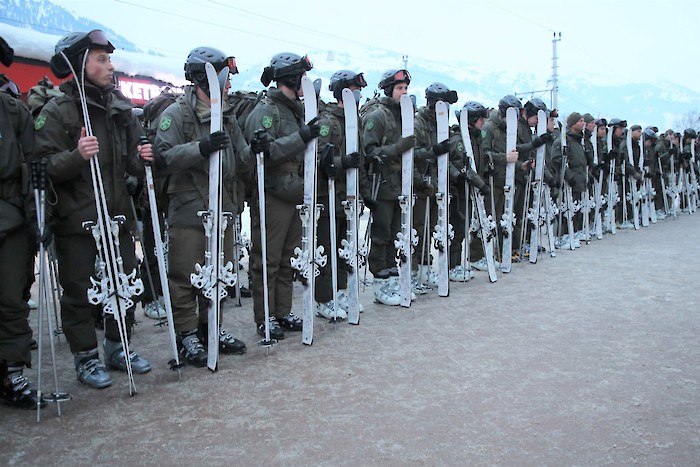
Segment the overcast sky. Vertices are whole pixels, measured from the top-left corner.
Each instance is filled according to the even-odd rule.
[[[189,50],[199,45],[212,45],[238,58],[239,67],[256,66],[278,52],[289,51],[301,54],[310,51],[347,55],[366,70],[379,70],[402,65],[402,56],[408,56],[408,69],[415,62],[430,63],[437,67],[453,68],[456,75],[463,73],[473,74],[503,70],[503,80],[509,80],[509,74],[524,70],[536,73],[543,89],[550,86],[553,31],[562,33],[559,51],[562,95],[573,92],[565,86],[567,78],[585,74],[594,81],[608,84],[668,80],[700,92],[696,51],[700,1],[606,1],[596,0],[574,3],[569,1],[511,0],[388,2],[357,0],[353,2],[323,2],[276,0],[237,2],[222,0],[150,0],[52,0],[57,4],[109,26],[142,48],[150,48],[181,62]],[[513,76],[513,89],[519,85]]]

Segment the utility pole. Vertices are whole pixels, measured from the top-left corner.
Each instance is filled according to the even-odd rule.
[[[402,57],[404,69],[407,69],[408,55],[403,55]]]
[[[554,32],[552,41],[553,47],[552,72],[552,86],[551,99],[552,97],[551,108],[554,109],[558,109],[558,63],[557,46],[557,42],[561,42],[561,33]]]

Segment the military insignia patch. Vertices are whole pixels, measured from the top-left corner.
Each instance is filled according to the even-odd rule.
[[[462,142],[458,142],[457,145],[457,147],[458,151],[463,152],[464,152],[464,144],[463,146]]]
[[[372,130],[374,126],[374,122],[373,120],[369,120],[366,126],[367,130]]]
[[[485,130],[482,130],[481,132],[482,138],[485,138],[487,134]]]
[[[35,130],[40,130],[45,124],[46,120],[46,116],[42,114],[43,115],[39,115],[36,120],[34,126]]]
[[[272,127],[272,118],[269,116],[264,116],[262,119],[262,124],[264,128],[268,129]]]
[[[322,125],[320,128],[320,136],[321,136],[325,137],[329,135],[330,131],[330,129],[328,125]]]
[[[163,117],[161,120],[159,127],[162,131],[165,131],[169,129],[172,123],[172,117]]]

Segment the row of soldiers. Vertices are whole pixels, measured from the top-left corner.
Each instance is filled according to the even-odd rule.
[[[426,88],[426,106],[416,110],[414,135],[401,136],[400,96],[407,94],[411,78],[408,70],[387,70],[378,86],[385,95],[373,98],[361,110],[360,151],[346,152],[342,90],[351,89],[360,103],[360,92],[367,84],[362,73],[342,69],[331,77],[329,88],[337,102],[326,104],[320,118],[305,123],[302,98],[301,80],[313,66],[308,58],[291,53],[275,54],[260,80],[268,88],[246,115],[239,114],[233,101],[223,101],[222,130],[210,132],[211,104],[205,65],[236,74],[235,59],[212,47],[195,47],[185,59],[185,78],[192,83],[170,106],[146,119],[152,142],[142,139],[147,135],[127,99],[114,88],[113,46],[102,31],[68,34],[57,43],[51,69],[58,78],[75,77],[60,85],[60,94],[46,103],[34,119],[20,101],[6,92],[0,93],[3,121],[14,125],[2,133],[15,135],[10,151],[3,147],[0,259],[3,301],[0,305],[0,385],[3,399],[12,405],[31,408],[43,404],[21,370],[31,365],[27,296],[33,277],[34,242],[26,232],[46,244],[52,241],[59,266],[62,326],[74,357],[77,379],[91,388],[106,388],[113,382],[109,370],[148,373],[151,362],[122,344],[131,337],[135,305],[126,310],[125,337],[113,315],[105,313],[101,360],[95,325],[103,310],[88,299],[86,291],[94,286],[98,251],[93,234],[82,225],[97,216],[96,199],[104,195],[111,216],[123,216],[117,240],[124,272],[135,270],[138,263],[132,234],[136,229],[125,173],[142,179],[147,164],[152,165],[163,189],[161,213],[167,221],[168,253],[168,287],[178,351],[186,363],[199,368],[207,365],[207,300],[191,285],[195,264],[204,264],[207,240],[199,213],[208,210],[209,158],[216,153],[222,158],[222,209],[240,216],[247,201],[251,211],[250,281],[257,334],[281,340],[286,332],[302,330],[302,321],[292,310],[292,291],[295,273],[290,261],[303,236],[297,208],[303,197],[303,155],[308,144],[316,138],[321,149],[330,145],[337,151],[319,163],[318,202],[328,205],[328,179],[336,180],[337,218],[331,219],[325,209],[318,220],[318,242],[329,251],[331,223],[335,223],[339,246],[347,226],[340,200],[345,198],[343,170],[360,169],[363,204],[370,210],[368,263],[376,302],[390,306],[399,305],[397,254],[394,240],[400,229],[401,154],[414,150],[414,225],[421,239],[414,250],[414,292],[421,295],[436,279],[431,263],[430,233],[436,220],[437,157],[448,152],[451,192],[449,215],[456,232],[450,248],[450,280],[465,281],[487,266],[483,245],[470,231],[469,189],[489,199],[487,210],[494,220],[503,214],[506,164],[516,163],[514,257],[523,257],[521,223],[528,208],[527,193],[538,147],[547,146],[544,182],[552,188],[554,199],[566,184],[578,199],[600,172],[624,170],[633,180],[647,175],[658,184],[665,174],[688,163],[684,150],[672,151],[673,131],[659,139],[655,129],[646,129],[643,172],[623,158],[625,122],[572,113],[563,132],[556,126],[556,114],[537,98],[523,104],[515,96],[505,96],[493,112],[477,101],[467,102],[456,117],[467,120],[476,170],[471,170],[459,125],[452,128],[447,139],[437,141],[435,103],[457,103],[457,93],[438,82]],[[337,290],[333,291],[330,264],[321,267],[316,289],[317,314],[332,321],[347,318],[347,268],[339,266]],[[36,236],[36,217],[26,181],[26,162],[45,159],[49,183],[47,228]],[[262,239],[255,184],[255,154],[264,154],[266,238]],[[221,353],[243,354],[247,346],[221,326],[216,344]],[[517,148],[506,151],[506,109],[519,108]],[[89,162],[99,154],[102,192],[97,194]],[[234,254],[234,224],[223,235],[227,260]],[[547,111],[548,132],[535,137],[538,111]],[[267,246],[267,290],[263,289],[262,242]],[[13,51],[3,40],[3,63],[10,66]],[[599,162],[592,159],[590,132],[595,132]],[[584,213],[579,211],[573,228],[579,232]],[[568,158],[563,158],[562,135],[566,135]],[[613,131],[612,146],[606,146],[606,131]],[[640,138],[641,128],[632,126],[632,138]],[[661,188],[656,197],[657,209],[664,201]],[[90,132],[84,127],[84,113],[89,114]],[[568,241],[575,242],[579,233],[571,231]],[[264,293],[269,295],[269,308],[265,310]],[[626,184],[621,176],[609,180]]]

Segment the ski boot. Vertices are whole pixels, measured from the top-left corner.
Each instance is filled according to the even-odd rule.
[[[166,313],[164,308],[160,300],[154,300],[150,302],[143,304],[144,315],[151,319],[158,320],[162,320],[166,318]]]
[[[107,367],[110,369],[126,372],[127,370],[127,366],[123,349],[121,343],[105,339],[103,343],[104,354]],[[151,371],[151,366],[150,362],[139,355],[134,351],[130,349],[129,356],[132,372],[136,374],[144,374]]]
[[[389,278],[375,278],[373,281],[373,289],[376,302],[386,305],[393,306],[398,306],[400,303],[400,296],[394,292],[391,286]]]
[[[466,282],[470,279],[474,277],[473,270],[467,269],[460,265],[459,265],[449,270],[448,276],[450,281],[457,282]]]
[[[230,333],[220,326],[219,329],[219,349],[222,354],[236,354],[240,355],[245,354],[247,350],[246,345],[244,342],[234,337]],[[206,347],[208,346],[208,327],[207,323],[200,323],[198,329],[198,336],[202,344]]]
[[[347,318],[347,314],[345,310],[338,304],[334,307],[334,303],[331,299],[331,301],[317,304],[317,316],[325,318],[332,322],[341,321]]]
[[[180,355],[183,356],[186,363],[195,367],[203,367],[207,365],[208,356],[207,351],[199,339],[197,330],[191,330],[193,331],[177,332],[177,342]]]
[[[426,285],[430,288],[437,287],[439,283],[439,279],[437,274],[433,271],[430,265],[418,265],[419,277],[422,284]]]
[[[77,379],[81,382],[94,389],[102,389],[108,387],[112,384],[111,378],[105,366],[99,359],[97,348],[83,352],[78,352],[74,353],[74,361],[77,375]]]
[[[275,317],[271,316],[269,319],[269,323],[270,339],[277,340],[283,340],[285,337],[283,329],[280,327],[279,323]],[[265,326],[264,322],[257,325],[257,333],[261,336],[265,337]]]
[[[345,289],[338,291],[338,305],[342,308],[347,312],[349,308],[350,304],[349,303],[349,298]],[[364,306],[360,303],[358,303],[359,307],[359,311],[362,312],[364,311]]]
[[[44,408],[46,404],[45,400],[40,400],[36,390],[32,388],[31,384],[23,375],[23,370],[24,364],[20,363],[8,363],[6,364],[0,364],[0,396],[7,405],[14,407],[26,409],[36,409],[38,406]]]
[[[293,313],[290,312],[282,318],[278,318],[279,325],[284,328],[290,331],[302,331],[303,324],[301,319]]]

